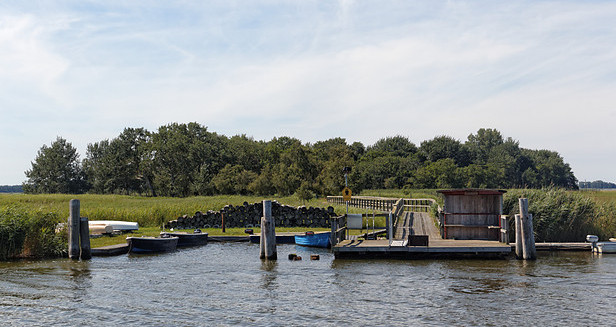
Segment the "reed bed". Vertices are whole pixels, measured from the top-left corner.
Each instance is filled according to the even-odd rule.
[[[57,224],[61,221],[56,213],[34,209],[30,209],[17,205],[9,205],[7,206],[0,206],[0,260],[3,260],[26,257],[32,257],[36,258],[61,256],[66,254],[67,250],[67,240],[66,233],[61,230],[56,232]]]
[[[612,237],[616,237],[616,201],[606,198],[600,193],[594,193],[564,190],[555,188],[540,189],[529,189],[511,190],[505,194],[504,199],[503,212],[513,217],[518,211],[518,198],[529,198],[529,212],[533,214],[533,221],[535,237],[537,242],[583,242],[588,234],[598,235],[601,240],[606,240]]]

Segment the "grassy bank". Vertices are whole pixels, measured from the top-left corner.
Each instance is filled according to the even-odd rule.
[[[159,197],[155,198],[112,195],[73,195],[51,194],[44,195],[0,194],[0,260],[28,256],[41,257],[62,255],[66,253],[66,235],[54,233],[57,222],[65,222],[69,214],[69,200],[77,197],[81,202],[81,215],[93,220],[122,220],[139,222],[141,229],[137,235],[158,235],[163,221],[169,221],[183,215],[193,215],[196,211],[219,210],[228,204],[240,205],[244,202],[260,202],[265,198],[250,196],[221,196],[178,198]],[[534,214],[535,232],[537,241],[584,241],[585,234],[598,234],[602,240],[616,236],[616,192],[604,191],[567,191],[556,189],[545,189],[541,190],[511,190],[504,195],[504,213],[511,215],[517,213],[517,200],[520,196],[529,198],[530,212]],[[361,195],[392,197],[434,198],[443,202],[435,190],[364,190]],[[304,205],[318,207],[326,207],[330,205],[325,199],[315,199],[305,203],[295,197],[267,197],[283,204],[294,206]],[[125,235],[91,240],[94,247],[125,242]],[[228,229],[226,235],[243,235],[243,229]],[[345,206],[332,204],[337,214],[344,214],[346,210]],[[363,209],[350,208],[350,213],[372,213]],[[205,230],[212,235],[222,235],[220,229]],[[380,220],[376,225],[385,225]],[[303,231],[306,229],[288,230],[291,231]]]
[[[95,195],[89,194],[75,195],[53,194],[34,195],[16,194],[1,194],[0,199],[0,206],[16,205],[31,210],[37,210],[55,213],[64,219],[69,216],[69,201],[75,197],[81,201],[81,216],[87,217],[91,220],[121,220],[138,222],[140,226],[147,227],[162,226],[162,223],[176,218],[183,215],[192,215],[198,211],[219,210],[226,205],[240,205],[244,202],[255,203],[265,199],[276,200],[282,204],[297,206],[303,205],[317,207],[326,207],[330,205],[323,199],[316,199],[306,202],[302,202],[296,197],[270,197],[266,198],[253,196],[206,196],[182,198],[123,196],[117,195]],[[345,210],[344,206],[333,205],[337,214],[343,214]]]

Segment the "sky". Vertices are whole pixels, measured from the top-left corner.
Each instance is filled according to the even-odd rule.
[[[110,1],[4,1],[0,2],[0,185],[22,184],[40,148],[61,137],[70,142],[84,159],[88,144],[114,138],[126,127],[143,127],[151,131],[170,123],[198,122],[213,132],[229,136],[244,134],[260,141],[288,135],[310,143],[335,137],[371,145],[383,137],[401,135],[417,144],[444,134],[462,141],[481,128],[493,128],[518,141],[522,148],[556,150],[571,167],[579,181],[616,181],[616,134],[616,1],[309,1]]]

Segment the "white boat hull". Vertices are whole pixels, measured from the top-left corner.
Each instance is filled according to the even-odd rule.
[[[92,226],[111,226],[114,231],[132,231],[140,229],[137,222],[118,221],[102,220],[98,220],[96,221],[89,221],[89,225]]]
[[[600,242],[596,244],[598,253],[616,253],[616,242]]]

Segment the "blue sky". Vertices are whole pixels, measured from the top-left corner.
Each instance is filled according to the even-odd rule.
[[[2,1],[0,9],[0,185],[22,183],[40,147],[62,136],[74,145],[84,159],[87,144],[117,136],[125,127],[144,127],[152,131],[167,123],[196,121],[214,131],[225,135],[246,134],[260,140],[286,135],[313,142],[339,136],[368,145],[385,136],[404,135],[416,143],[446,134],[462,141],[480,128],[495,128],[518,141],[523,148],[557,150],[571,166],[578,179],[615,181],[616,145],[614,139],[616,113],[616,2],[604,1],[180,1],[172,2],[138,1]]]

